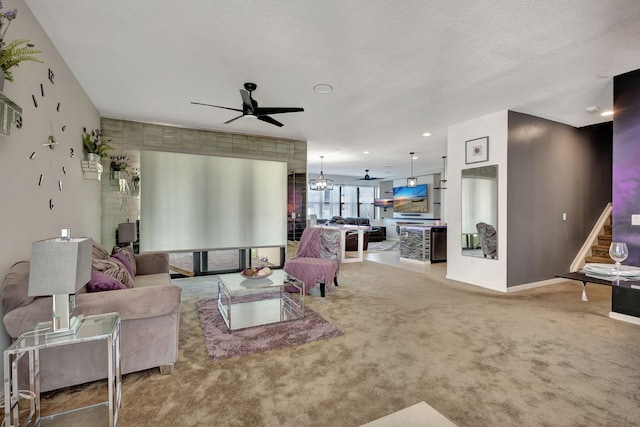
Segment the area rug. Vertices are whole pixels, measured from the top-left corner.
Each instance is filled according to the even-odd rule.
[[[229,332],[218,310],[216,299],[198,300],[196,304],[204,336],[206,348],[211,360],[218,360],[307,343],[314,341],[327,339],[343,335],[343,332],[335,327],[309,308],[305,308],[305,315],[304,319],[253,327]]]

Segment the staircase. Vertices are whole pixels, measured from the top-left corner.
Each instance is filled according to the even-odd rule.
[[[576,255],[570,266],[570,272],[575,272],[581,270],[585,265],[585,263],[613,263],[608,254],[609,249],[612,239],[612,204],[609,202],[602,212],[600,216],[594,225],[589,235]]]
[[[611,217],[608,218],[608,223],[603,226],[602,234],[599,234],[597,240],[597,244],[591,247],[591,255],[586,257],[585,260],[586,263],[604,263],[613,264],[613,262],[609,255],[609,247],[611,243],[612,239],[612,232]]]

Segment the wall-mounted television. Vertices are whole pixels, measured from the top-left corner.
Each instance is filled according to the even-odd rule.
[[[414,187],[407,187],[405,186],[393,188],[393,204],[394,214],[420,214],[429,212],[428,195],[428,188],[427,184],[421,184]]]

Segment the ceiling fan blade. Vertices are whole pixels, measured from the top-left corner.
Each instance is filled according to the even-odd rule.
[[[272,118],[268,116],[264,115],[259,115],[261,116],[257,116],[258,119],[268,123],[272,124],[276,126],[281,127],[283,126],[283,124]]]
[[[259,107],[254,110],[257,115],[265,115],[285,113],[298,112],[303,112],[305,108],[297,107]]]
[[[254,106],[250,95],[248,91],[241,89],[240,88],[240,93],[242,97],[243,101],[244,108],[248,109],[249,111],[254,112]]]
[[[195,102],[191,102],[191,104],[198,105],[208,106],[213,107],[226,109],[234,111],[242,112],[243,110],[235,108],[221,106],[210,104]]]
[[[229,120],[225,122],[224,123],[224,124],[228,124],[240,118],[244,117],[244,113],[243,115],[238,116]]]
[[[377,177],[365,176],[363,177],[354,179],[354,181],[368,181],[384,179],[384,178]]]

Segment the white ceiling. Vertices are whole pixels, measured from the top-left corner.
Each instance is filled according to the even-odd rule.
[[[410,165],[409,152],[415,150],[414,173],[418,175],[441,167],[446,153],[447,126],[507,108],[580,127],[609,120],[598,114],[612,107],[612,77],[640,68],[640,0],[457,0],[351,0],[255,0],[213,1],[137,0],[133,1],[25,0],[103,117],[307,140],[310,176],[319,172],[320,155],[324,155],[324,173],[357,176],[370,169],[370,176],[388,178],[408,176]],[[227,125],[222,123],[238,115],[233,111],[189,104],[191,100],[241,109],[240,89],[246,81],[258,83],[254,97],[262,106],[303,107],[306,112],[274,115],[285,126],[281,128],[246,117]],[[320,83],[332,84],[334,92],[327,95],[314,94],[313,86]],[[599,106],[599,113],[587,113],[588,106]],[[421,136],[427,130],[432,137]]]

